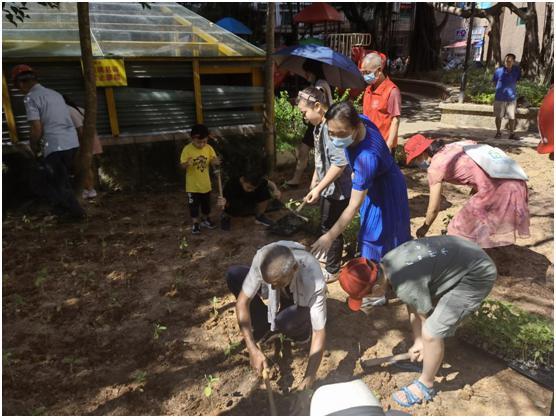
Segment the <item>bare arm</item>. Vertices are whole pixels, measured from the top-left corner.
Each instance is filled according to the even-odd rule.
[[[400,122],[400,120],[399,116],[395,116],[392,120],[387,141],[387,146],[391,151],[394,147],[395,140],[397,136]]]
[[[325,328],[316,331],[314,329],[313,331],[310,350],[308,362],[307,367],[305,373],[304,379],[301,385],[301,389],[307,389],[312,387],[316,379],[316,375],[321,362],[324,351],[325,345],[326,335]]]
[[[418,238],[425,236],[433,222],[434,222],[440,210],[440,206],[442,194],[442,183],[440,182],[431,186],[430,190],[429,201],[426,215],[425,220],[422,226],[418,229],[416,234]]]
[[[313,179],[317,185],[311,189],[304,199],[310,204],[315,203],[319,198],[322,191],[341,175],[344,170],[346,166],[341,166],[332,165],[324,177],[320,182],[315,181],[315,175]]]
[[[30,143],[31,147],[35,152],[40,149],[40,141],[43,135],[43,128],[42,124],[40,120],[32,120],[34,121],[30,121],[31,126],[30,137]]]
[[[423,346],[422,331],[427,317],[419,313],[413,308],[406,304],[408,312],[410,324],[411,326],[414,338],[414,343],[412,347],[410,347],[408,351],[410,354],[411,361],[422,361],[423,357]]]
[[[249,307],[251,300],[242,290],[238,296],[236,304],[236,311],[239,327],[245,340],[246,346],[249,352],[251,365],[259,375],[262,373],[263,368],[268,368],[265,356],[257,346],[251,330],[251,321]]]

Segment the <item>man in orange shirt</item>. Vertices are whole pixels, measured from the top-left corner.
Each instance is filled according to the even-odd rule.
[[[401,113],[401,95],[398,87],[384,74],[384,70],[386,63],[386,56],[377,52],[372,52],[363,58],[361,65],[361,72],[368,86],[364,92],[363,103],[363,113],[376,125],[387,144],[388,147],[392,152],[397,146],[399,122]]]

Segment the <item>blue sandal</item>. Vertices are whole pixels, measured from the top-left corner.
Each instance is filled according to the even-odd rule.
[[[406,397],[407,403],[398,398],[395,393],[392,395],[392,399],[400,405],[404,407],[411,407],[417,404],[422,404],[423,400],[430,401],[435,396],[436,392],[433,388],[429,388],[417,379],[411,382],[419,389],[423,396],[422,398],[417,397],[409,388],[411,384],[401,388],[400,391],[402,391]]]

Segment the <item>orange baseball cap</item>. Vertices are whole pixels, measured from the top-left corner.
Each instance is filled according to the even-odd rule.
[[[542,102],[538,114],[538,126],[541,139],[537,148],[538,153],[543,154],[554,153],[554,90],[552,86]]]
[[[23,73],[27,73],[29,72],[34,73],[34,70],[29,66],[25,64],[19,64],[12,68],[12,74],[11,72],[12,77],[12,81],[15,82],[17,77],[21,74]]]
[[[409,165],[411,161],[427,150],[427,149],[434,141],[431,139],[427,138],[420,134],[418,134],[411,137],[404,145],[404,150],[406,154],[406,164]]]
[[[377,280],[378,272],[378,265],[374,262],[363,257],[359,257],[351,260],[344,266],[339,275],[339,281],[342,288],[349,296],[348,301],[348,305],[351,310],[356,311],[360,309],[363,297],[371,293],[373,287]]]

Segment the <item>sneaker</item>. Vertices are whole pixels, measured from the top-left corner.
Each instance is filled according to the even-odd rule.
[[[216,227],[216,225],[208,218],[202,221],[201,220],[200,226],[204,227],[208,229],[215,229]]]
[[[362,300],[361,308],[370,308],[374,307],[383,306],[387,304],[387,300],[385,296],[381,297],[363,297]]]
[[[255,217],[255,223],[269,227],[273,225],[274,223],[275,222],[268,218],[263,214],[260,215],[256,216]]]
[[[511,133],[508,137],[508,139],[515,140],[520,140],[520,138],[513,133]]]
[[[199,235],[201,232],[200,225],[198,223],[194,223],[192,227],[191,231],[193,235]]]
[[[231,228],[231,217],[227,216],[222,216],[220,222],[221,229],[225,231],[229,231]]]
[[[88,191],[88,198],[93,199],[91,198],[95,198],[97,197],[97,193],[95,189],[93,188]]]
[[[323,275],[326,283],[329,284],[334,282],[338,280],[339,276],[339,272],[335,273],[331,273],[326,270],[327,269],[322,269]]]
[[[502,138],[501,137],[501,133],[499,132],[497,132],[494,137],[496,139]]]

